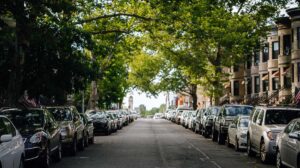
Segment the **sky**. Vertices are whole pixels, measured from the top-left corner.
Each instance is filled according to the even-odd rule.
[[[138,107],[140,104],[144,104],[145,105],[147,110],[149,110],[154,107],[158,107],[162,104],[165,104],[165,99],[166,101],[165,94],[166,93],[161,93],[156,97],[150,96],[152,97],[147,97],[146,94],[141,92],[137,90],[135,90],[133,91],[128,93],[123,102],[126,107],[128,107],[128,100],[129,96],[133,95],[133,105],[134,107]]]

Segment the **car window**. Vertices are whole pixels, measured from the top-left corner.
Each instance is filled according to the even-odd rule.
[[[249,123],[249,120],[247,119],[241,119],[239,122],[239,127],[243,127],[247,128]]]
[[[294,125],[293,130],[290,132],[294,132],[292,133],[296,132],[300,132],[300,122],[296,122]]]
[[[11,125],[10,121],[4,118],[0,118],[0,137],[3,135],[8,134],[12,134],[10,135],[14,136],[16,135],[16,131],[12,124]]]
[[[295,122],[291,122],[289,125],[288,124],[284,130],[284,132],[288,134],[289,133],[290,133],[295,124]]]
[[[287,124],[292,120],[300,117],[300,110],[295,110],[277,109],[270,109],[269,111],[268,109],[266,113],[265,124]]]
[[[264,110],[261,110],[257,118],[256,123],[256,124],[261,125],[262,125],[264,114]]]
[[[228,116],[246,115],[250,115],[250,111],[251,112],[253,108],[248,106],[229,106],[225,108],[225,115]]]
[[[260,109],[256,109],[256,111],[254,113],[252,120],[253,124],[254,122],[255,124],[260,111]]]
[[[69,109],[55,108],[51,108],[53,109],[48,109],[48,111],[50,111],[54,117],[56,119],[54,120],[61,121],[72,121],[72,114],[70,110]]]

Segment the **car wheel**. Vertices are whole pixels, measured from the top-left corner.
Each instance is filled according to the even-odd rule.
[[[49,147],[46,147],[44,156],[43,157],[40,161],[40,163],[42,167],[43,168],[49,168],[50,166],[50,151]]]
[[[58,147],[56,151],[55,160],[56,162],[60,162],[62,158],[62,145],[60,140],[58,146]]]
[[[24,160],[22,156],[20,160],[19,168],[24,168]]]
[[[235,139],[235,151],[239,151],[240,149],[239,150],[239,145],[237,137]]]
[[[92,138],[89,139],[89,143],[92,144],[94,144],[94,136],[93,134]]]
[[[78,149],[81,151],[85,150],[84,149],[85,144],[84,146],[84,141],[85,137],[83,132],[82,134],[82,136],[81,141],[80,139],[78,146],[79,144]]]
[[[263,140],[260,145],[260,159],[262,163],[267,163],[269,160],[267,152],[266,153],[265,144]]]
[[[252,157],[256,155],[256,154],[252,149],[252,147],[250,139],[248,137],[247,144],[247,155],[250,157]]]
[[[217,141],[217,134],[219,134],[215,131],[213,131],[212,136],[212,141],[215,141],[213,142]]]
[[[89,134],[87,132],[84,139],[84,146],[87,147],[89,146]]]
[[[217,140],[218,144],[221,144],[219,145],[224,144],[224,135],[222,133],[218,133],[218,137]]]
[[[75,156],[77,152],[77,139],[78,138],[74,137],[71,147],[71,148],[70,152],[72,156]],[[76,136],[76,135],[75,134],[75,136]]]
[[[285,167],[282,163],[280,151],[277,151],[276,156],[276,167],[279,168],[284,168]]]
[[[225,143],[226,143],[226,146],[230,148],[231,146],[229,136],[227,136],[227,139]]]

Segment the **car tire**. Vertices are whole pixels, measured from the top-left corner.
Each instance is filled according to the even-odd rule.
[[[84,147],[88,147],[89,145],[89,134],[87,132],[84,138]]]
[[[94,144],[94,134],[89,140],[90,145],[91,144]]]
[[[215,142],[217,141],[217,135],[218,135],[217,131],[213,131],[212,136],[212,141]]]
[[[55,162],[60,162],[62,159],[62,144],[60,140],[58,146],[58,147],[56,151],[55,158]]]
[[[71,149],[70,152],[71,156],[75,156],[77,152],[77,141],[76,134],[71,145]]]
[[[225,142],[227,147],[230,148],[231,146],[229,137],[228,135],[226,139],[227,139]]]
[[[219,145],[225,144],[224,143],[224,135],[222,133],[218,133],[218,136],[217,141]]]
[[[269,161],[269,157],[266,151],[265,150],[265,144],[263,140],[262,140],[260,144],[260,159],[262,163],[268,163]]]
[[[247,155],[250,157],[252,157],[256,155],[256,153],[252,150],[252,146],[251,143],[250,138],[248,138],[247,143]]]
[[[24,168],[24,160],[22,156],[20,160],[19,168]]]
[[[40,164],[42,168],[50,168],[50,164],[51,160],[50,151],[49,147],[46,147],[44,156],[42,158],[40,161]]]
[[[234,145],[235,151],[238,151],[236,152],[240,151],[239,145],[237,137],[235,139],[235,147]]]
[[[285,168],[285,167],[282,163],[280,151],[278,150],[276,154],[276,167],[279,168]]]
[[[79,145],[78,143],[79,146],[78,147],[79,151],[83,151],[84,149],[85,144],[84,143],[84,136],[85,138],[84,133],[82,133],[82,137],[80,141],[79,139]]]

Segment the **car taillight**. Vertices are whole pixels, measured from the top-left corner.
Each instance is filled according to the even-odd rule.
[[[274,140],[274,137],[271,131],[269,131],[268,133],[267,131],[267,136],[270,140]]]

